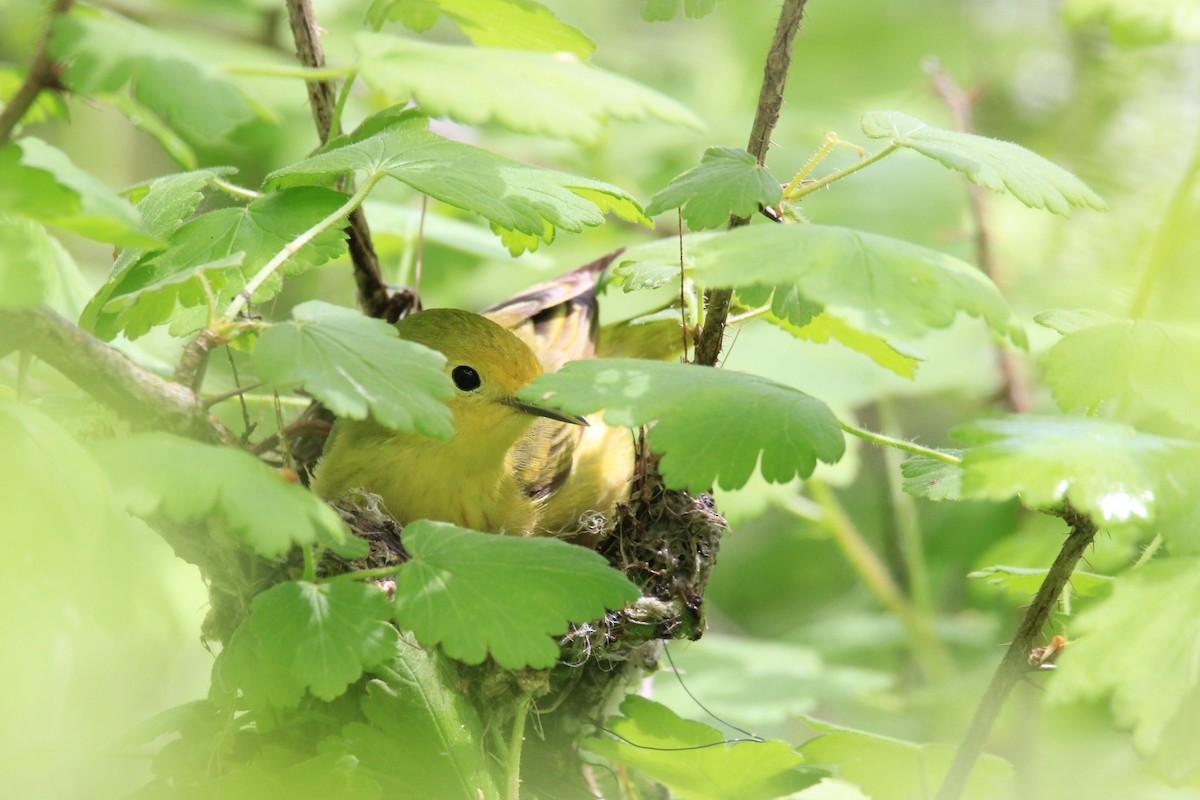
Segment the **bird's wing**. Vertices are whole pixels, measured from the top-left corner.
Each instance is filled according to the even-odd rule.
[[[599,330],[595,293],[598,281],[605,269],[622,252],[618,250],[546,283],[536,285],[483,311],[483,315],[512,331],[528,344],[538,356],[547,372],[555,371],[568,361],[593,357]]]
[[[539,501],[547,499],[563,486],[572,473],[575,451],[584,428],[539,417],[534,423],[530,431],[518,441],[510,453],[515,477],[527,497]]]

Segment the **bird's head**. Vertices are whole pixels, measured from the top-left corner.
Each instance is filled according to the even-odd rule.
[[[449,402],[455,417],[456,429],[524,428],[538,416],[569,423],[586,425],[584,418],[569,415],[519,400],[515,393],[543,372],[542,365],[529,346],[510,331],[480,315],[456,309],[429,309],[402,319],[395,324],[400,336],[439,351],[447,357],[446,370],[456,389],[456,397]]]

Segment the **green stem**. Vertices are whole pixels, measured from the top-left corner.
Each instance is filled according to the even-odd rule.
[[[507,774],[505,800],[520,800],[520,766],[525,727],[531,699],[530,695],[526,694],[518,705],[514,719],[512,732],[508,749],[506,770]]]
[[[1161,533],[1156,533],[1152,540],[1133,565],[1131,569],[1136,569],[1142,566],[1153,558],[1161,547],[1163,540]]]
[[[885,565],[849,518],[829,487],[822,481],[809,479],[805,485],[822,511],[821,522],[850,565],[877,598],[901,621],[909,637],[914,658],[929,682],[934,683],[948,677],[951,671],[951,662],[943,643],[936,635],[929,619],[919,614],[905,596]]]
[[[220,190],[232,196],[252,200],[262,197],[262,193],[232,183],[216,176],[213,180],[213,185]]]
[[[357,67],[352,64],[338,67],[327,66],[319,67],[289,66],[285,65],[225,65],[222,70],[229,75],[241,75],[259,77],[301,79],[307,81],[318,81],[331,80],[350,76],[357,71]]]
[[[358,72],[357,68],[353,68],[346,76],[340,88],[335,106],[333,110],[330,122],[330,131],[331,135],[337,135],[341,130],[341,122],[344,110],[348,100],[353,84],[357,77]]]
[[[919,455],[923,455],[946,464],[957,466],[962,464],[961,457],[939,450],[922,446],[905,440],[870,431],[841,421],[840,425],[844,431],[871,443]]]
[[[359,207],[376,184],[385,176],[383,172],[372,174],[365,182],[363,186],[340,207],[289,243],[282,249],[248,281],[244,288],[231,302],[223,314],[224,319],[231,320],[244,308],[257,289],[288,259],[325,230],[345,219],[353,210]]]
[[[889,447],[882,450],[886,468],[887,487],[895,528],[896,540],[903,560],[908,579],[908,591],[917,612],[928,620],[933,610],[928,575],[916,505],[914,497],[903,490],[901,467],[901,450]],[[881,426],[887,430],[900,431],[900,424],[894,401],[886,397],[878,403]]]
[[[900,144],[892,143],[876,153],[857,162],[811,183],[798,186],[785,196],[785,200],[795,201],[832,183],[848,176],[880,160],[900,148]]]

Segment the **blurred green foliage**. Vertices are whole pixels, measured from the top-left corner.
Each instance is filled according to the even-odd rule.
[[[1125,434],[1172,454],[1194,448],[1200,281],[1200,105],[1196,2],[938,0],[809,1],[767,167],[784,182],[802,169],[832,130],[847,144],[879,149],[858,124],[863,112],[889,107],[950,130],[956,119],[929,73],[948,76],[970,96],[975,132],[1024,146],[1079,176],[1110,208],[1062,219],[988,192],[980,197],[996,283],[1016,315],[996,327],[1028,333],[1030,352],[1012,352],[1010,385],[997,365],[1000,343],[979,320],[959,316],[947,329],[889,339],[891,372],[851,345],[795,338],[761,320],[735,324],[724,365],[813,395],[847,421],[933,446],[957,445],[948,431],[974,419],[981,437],[1030,423],[986,421],[1012,411],[1013,381],[1041,415],[1063,409],[1104,417],[1078,426]],[[714,723],[674,678],[726,720],[796,744],[814,736],[801,714],[834,723],[812,752],[916,752],[907,742],[956,743],[1029,596],[1024,580],[970,580],[972,571],[1026,578],[1052,561],[1065,528],[1004,498],[1036,484],[1036,504],[1062,497],[1059,474],[1117,481],[1092,493],[1097,512],[1121,492],[1133,503],[1113,516],[1137,516],[1142,450],[1117,474],[1104,439],[1080,434],[1094,452],[1048,437],[1037,446],[1078,466],[1004,460],[970,501],[936,503],[906,495],[898,463],[877,448],[854,446],[838,465],[818,464],[810,485],[751,483],[715,497],[733,523],[706,598],[711,639],[670,647],[678,669],[656,674],[653,692],[671,709],[621,723],[631,730],[673,714]],[[11,355],[0,360],[0,526],[7,555],[0,573],[0,712],[0,782],[13,797],[111,796],[145,784],[157,734],[128,735],[142,719],[205,694],[212,660],[197,638],[207,605],[200,577],[143,524],[125,515],[127,466],[106,473],[81,442],[127,432],[126,426],[52,370]],[[190,184],[156,229],[133,230],[128,202],[112,194],[183,169],[233,167],[231,181],[248,188],[308,157],[317,144],[301,81],[264,74],[294,67],[286,14],[274,1],[128,0],[77,16],[55,36],[55,46],[88,52],[65,76],[85,96],[38,104],[24,145],[0,159],[0,200],[54,227],[53,238],[25,223],[0,226],[0,308],[42,298],[73,320],[102,286],[92,317],[112,316],[111,296],[163,289],[149,273],[117,287],[111,243],[143,246],[174,233],[196,208],[231,219],[252,215],[232,198]],[[546,1],[559,19],[587,34],[562,46],[610,71],[577,119],[547,114],[547,99],[481,93],[463,74],[460,96],[439,72],[395,95],[382,59],[346,103],[347,130],[415,90],[454,96],[441,110],[475,124],[435,120],[434,131],[524,163],[581,176],[644,205],[713,148],[745,145],[778,4],[774,2]],[[991,763],[1000,798],[1199,798],[1194,711],[1200,691],[1172,623],[1195,625],[1195,566],[1186,558],[1132,567],[1156,530],[1138,521],[1102,532],[1084,568],[1116,579],[1114,590],[1076,591],[1051,625],[1068,639],[1060,675],[1040,673],[1015,692],[988,749],[1012,763],[1012,775]],[[425,304],[476,309],[622,245],[650,244],[677,231],[675,211],[660,214],[655,232],[628,221],[572,223],[539,250],[512,258],[481,219],[434,199],[420,234],[420,195],[400,181],[380,183],[367,207],[388,281],[412,282],[420,246]],[[916,153],[903,151],[803,199],[806,220],[902,240],[977,265],[980,259],[965,179]],[[256,312],[277,321],[312,298],[353,306],[354,285],[344,256],[292,278]],[[11,96],[43,27],[40,2],[0,6],[0,94]],[[329,63],[347,65],[363,50],[368,2],[317,1]],[[904,623],[847,551],[847,528],[872,551],[925,628]],[[248,246],[191,251],[196,269],[167,290],[164,322],[187,291],[200,302],[227,256]],[[430,42],[491,45],[430,1],[417,17],[394,15]],[[187,339],[160,327],[119,347],[158,373],[169,376]],[[278,424],[270,395],[251,393],[246,410],[227,400],[212,409],[225,424],[269,435]],[[1162,555],[1194,553],[1197,504],[1170,497]],[[624,319],[678,297],[677,283],[642,293],[606,292],[601,305],[606,320]],[[248,353],[213,359],[203,392],[215,397],[255,372]],[[254,235],[260,262],[309,223]],[[855,164],[852,147],[835,146],[812,178]],[[890,778],[849,768],[837,775],[875,791]],[[798,797],[856,797],[845,784],[827,782]],[[46,179],[59,188],[34,207],[22,191]],[[648,87],[624,105],[620,75]],[[116,209],[127,225],[92,220],[94,208]],[[363,734],[385,755],[386,721]],[[129,32],[126,16],[166,38],[148,40]],[[13,276],[27,262],[43,265],[32,278]],[[392,696],[373,686],[372,704],[384,708]],[[339,790],[368,791],[349,776]],[[305,404],[285,402],[289,420]]]

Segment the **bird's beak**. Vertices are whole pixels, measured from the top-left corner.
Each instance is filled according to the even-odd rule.
[[[524,402],[514,397],[502,401],[507,405],[517,411],[566,423],[584,426],[589,426],[587,420],[581,416],[569,415],[559,411],[542,407]]]

